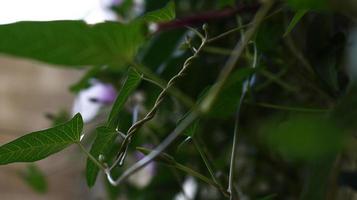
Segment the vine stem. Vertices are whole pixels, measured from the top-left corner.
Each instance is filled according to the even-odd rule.
[[[241,96],[239,100],[239,103],[237,107],[235,121],[234,128],[233,141],[231,153],[230,166],[228,181],[228,188],[227,190],[230,194],[230,200],[234,200],[237,199],[234,194],[234,174],[236,154],[237,150],[236,150],[238,143],[238,130],[240,118],[240,111],[244,101],[244,99],[247,93],[248,87],[250,80],[248,80],[250,79],[246,80],[246,84],[243,85],[243,91]]]
[[[249,102],[244,102],[244,103],[256,106],[261,106],[259,107],[274,109],[286,111],[304,112],[315,113],[325,113],[331,111],[328,109],[322,109],[310,108],[292,107],[280,105],[271,104],[267,103],[263,103]]]
[[[212,166],[209,161],[209,160],[204,151],[202,145],[198,142],[200,141],[197,141],[196,137],[193,137],[192,140],[194,144],[194,145],[198,151],[208,170],[210,174],[212,179],[216,184],[220,185],[217,179],[216,179],[214,171]]]
[[[222,188],[219,184],[214,181],[195,171],[181,164],[177,163],[176,163],[174,167],[180,170],[184,171],[193,176],[205,182],[210,185],[214,186],[215,187],[219,190],[221,191],[224,196],[229,197],[229,193]]]
[[[236,195],[234,188],[234,172],[236,161],[235,163],[237,151],[236,149],[238,144],[238,134],[240,118],[240,114],[241,108],[243,105],[246,94],[247,95],[249,88],[250,90],[253,85],[255,83],[251,81],[253,76],[255,76],[254,73],[253,75],[247,78],[244,82],[242,88],[242,94],[239,99],[238,105],[236,111],[235,122],[234,127],[233,138],[231,154],[230,166],[229,170],[228,185],[227,191],[229,192],[230,196],[230,200],[233,200],[240,199],[240,197]],[[254,47],[254,54],[253,58],[252,67],[253,69],[256,68],[258,61],[258,51],[254,42],[252,42],[252,43]],[[249,54],[248,50],[246,54]],[[242,36],[242,40],[244,39]]]
[[[83,153],[86,154],[89,159],[102,170],[105,171],[106,169],[106,167],[105,167],[95,158],[94,157],[91,153],[89,153],[83,145],[79,142],[77,144],[80,148]]]
[[[236,14],[244,12],[254,12],[258,9],[260,5],[256,4],[248,5],[241,4],[234,8],[228,8],[220,10],[204,12],[205,13],[200,13],[196,15],[190,16],[172,21],[162,23],[158,24],[158,30],[156,31],[160,32],[164,30],[172,29],[181,28],[189,26],[194,26],[212,21],[217,21],[221,19],[226,19],[236,15]]]
[[[200,46],[196,49],[194,50],[194,54],[190,57],[186,59],[181,69],[176,75],[171,78],[167,84],[162,90],[160,94],[158,96],[155,102],[153,107],[150,110],[145,116],[145,117],[138,121],[134,123],[133,124],[128,130],[125,138],[118,152],[117,158],[113,164],[110,168],[111,171],[117,164],[122,165],[126,157],[128,149],[129,146],[133,136],[144,124],[152,119],[155,115],[159,107],[163,101],[169,90],[177,81],[179,79],[182,77],[189,67],[194,59],[198,57],[199,53],[201,52],[207,41],[208,36],[206,28],[204,26],[203,30],[204,28],[205,35],[203,36],[200,34],[197,35],[202,39]]]
[[[244,40],[240,42],[236,45],[237,53],[233,54],[229,59],[223,71],[220,75],[216,85],[210,92],[208,98],[204,99],[204,105],[200,107],[207,111],[210,109],[214,100],[222,88],[222,87],[231,71],[234,69],[236,61],[238,60],[251,39],[258,28],[264,17],[268,12],[273,4],[272,0],[266,0],[262,8],[258,12],[255,17],[253,21],[254,23],[250,29],[246,32]],[[194,110],[163,140],[155,149],[142,159],[134,164],[130,167],[116,180],[112,178],[110,173],[110,169],[106,169],[105,173],[109,182],[113,185],[118,185],[124,181],[134,173],[141,169],[151,162],[165,150],[181,133],[185,130],[198,118],[199,114],[198,112]],[[200,47],[197,52],[198,52],[202,49]]]
[[[174,130],[167,138],[156,147],[154,151],[150,152],[149,154],[139,161],[137,162],[128,169],[116,180],[112,178],[110,173],[110,169],[106,169],[105,172],[106,175],[108,180],[112,185],[116,186],[123,182],[124,181],[134,173],[138,171],[144,167],[151,162],[165,150],[182,132],[196,120],[198,116],[197,113],[193,112],[187,116]]]
[[[228,77],[235,67],[238,60],[243,53],[246,47],[262,22],[273,4],[273,0],[266,0],[261,9],[257,13],[253,20],[252,25],[249,29],[245,32],[244,37],[240,42],[238,42],[234,49],[232,54],[227,61],[223,70],[220,74],[216,83],[210,90],[208,95],[203,101],[201,105],[201,109],[200,110],[204,113],[208,112],[212,105],[215,101],[226,81]]]
[[[143,80],[153,83],[155,85],[156,85],[162,89],[164,89],[167,84],[167,82],[159,77],[153,72],[148,68],[139,64],[140,63],[132,63],[133,67],[137,70],[144,75]],[[194,106],[195,104],[193,100],[191,98],[184,94],[177,88],[173,86],[171,86],[171,87],[167,92],[172,95],[174,96],[183,103],[186,107],[190,108]]]

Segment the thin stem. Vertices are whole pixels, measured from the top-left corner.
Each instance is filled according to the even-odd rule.
[[[271,79],[266,80],[263,84],[262,82],[262,84],[255,87],[254,89],[255,91],[259,91],[267,87],[272,83],[273,83],[273,80]],[[275,77],[279,79],[283,76],[288,72],[288,68],[285,68],[283,69],[276,74]]]
[[[193,143],[195,146],[202,159],[206,166],[211,176],[213,181],[218,184],[219,184],[219,183],[216,178],[214,174],[213,168],[208,159],[206,155],[201,146],[201,143],[200,145],[195,137],[192,138]]]
[[[144,76],[143,75],[142,79],[148,82],[153,84],[154,85],[155,85],[160,88],[163,89],[164,89],[165,86],[160,84],[160,83],[156,81],[151,79]]]
[[[217,54],[227,56],[229,56],[233,54],[232,50],[224,48],[211,46],[207,46],[202,50],[208,53]]]
[[[79,141],[77,144],[80,148],[82,152],[86,154],[88,158],[102,170],[105,171],[106,169],[106,167],[105,167],[95,158],[94,157],[92,154],[91,155]]]
[[[116,180],[112,178],[110,173],[110,169],[106,169],[105,172],[110,183],[115,186],[120,184],[121,183],[133,174],[141,169],[151,162],[165,150],[181,133],[185,130],[196,120],[198,116],[195,112],[191,112],[173,131],[171,134],[152,151],[146,156],[142,159],[133,165],[128,169]]]
[[[218,95],[225,83],[228,77],[235,67],[238,60],[241,56],[247,46],[265,17],[273,4],[273,0],[267,0],[265,4],[263,6],[258,12],[253,20],[252,25],[245,33],[244,35],[244,39],[237,43],[233,51],[234,53],[228,60],[226,63],[224,68],[220,74],[217,81],[216,80],[216,84],[212,87],[207,96],[203,101],[201,105],[201,111],[205,113],[206,111],[207,113],[215,101]]]
[[[300,63],[305,68],[308,73],[309,71],[309,77],[304,76],[303,79],[304,77],[307,81],[307,82],[311,87],[313,89],[318,92],[323,96],[329,101],[331,100],[331,99],[330,95],[326,93],[326,92],[315,85],[316,74],[313,67],[305,56],[296,46],[290,35],[287,35],[286,39],[285,37],[285,42],[288,48],[289,48],[293,55]]]
[[[300,62],[304,67],[311,75],[315,75],[314,69],[313,68],[302,52],[297,48],[290,35],[287,35],[285,38],[285,42],[287,46],[291,52],[295,57],[296,59],[300,61]]]
[[[216,36],[209,39],[207,43],[211,43],[216,41],[217,40],[221,39],[226,36],[230,34],[234,33],[238,31],[240,31],[247,27],[248,27],[254,23],[247,23],[249,24],[241,25],[240,26],[229,30]],[[281,10],[282,12],[282,8],[278,8],[277,10],[273,12],[269,15],[264,18],[263,20],[267,20],[268,19],[274,15],[280,12]]]
[[[220,185],[203,175],[198,172],[179,163],[175,163],[174,167],[189,174],[190,175],[195,177],[206,183],[215,187],[222,192],[223,195],[227,197],[229,196],[229,193],[223,189]]]
[[[241,96],[239,102],[236,112],[235,122],[233,138],[232,150],[230,163],[229,178],[228,188],[227,190],[230,194],[230,200],[234,200],[238,198],[238,197],[235,196],[234,191],[234,176],[236,153],[237,152],[236,150],[238,142],[238,130],[240,118],[240,111],[243,104],[244,99],[247,93],[247,89],[243,87],[243,91]],[[247,84],[249,84],[249,78],[247,81]]]
[[[224,37],[230,34],[241,30],[249,26],[251,24],[245,24],[247,25],[243,25],[229,30],[217,36],[213,37],[208,40],[208,43],[211,43]]]
[[[231,154],[230,167],[228,180],[229,180],[227,191],[230,193],[230,200],[236,200],[240,199],[239,194],[237,194],[234,185],[234,177],[235,163],[237,151],[236,149],[238,144],[238,130],[240,118],[240,111],[244,101],[245,97],[250,90],[254,83],[254,82],[250,81],[252,80],[252,76],[256,75],[252,75],[245,80],[243,84],[242,90],[242,94],[239,100],[236,112],[235,122],[234,126],[233,141]],[[254,42],[253,43],[254,51],[252,65],[252,69],[256,68],[258,61],[258,51]],[[249,54],[249,51],[246,52]],[[244,38],[241,39],[244,40]]]
[[[193,27],[196,25],[206,23],[212,21],[216,21],[220,19],[226,19],[230,18],[238,13],[246,12],[249,11],[249,12],[253,11],[253,12],[259,8],[259,4],[251,5],[246,5],[242,4],[234,8],[229,8],[221,10],[213,11],[209,11],[197,14],[197,15],[190,16],[172,21],[161,23],[159,25],[158,31],[161,31],[169,29],[180,28],[189,26]]]
[[[195,109],[167,136],[167,138],[158,145],[155,149],[142,159],[133,165],[128,169],[116,180],[113,179],[110,174],[110,170],[108,169],[105,170],[105,174],[107,175],[107,178],[112,185],[117,185],[121,183],[129,177],[134,173],[141,169],[151,162],[158,156],[184,131],[198,118],[198,113]],[[268,0],[263,6],[263,7],[256,15],[253,26],[247,31],[247,36],[245,41],[242,41],[242,45],[238,44],[235,48],[240,51],[232,56],[227,63],[225,69],[222,74],[218,80],[219,85],[220,84],[224,83],[227,77],[233,69],[236,62],[243,52],[249,40],[253,35],[259,26],[261,22],[264,17],[268,12],[273,3]],[[208,110],[211,108],[212,104],[211,100],[206,100],[205,105],[199,107],[204,108],[200,110]],[[223,87],[217,87],[213,91],[213,96],[217,95]],[[210,95],[212,97],[212,91]]]
[[[199,153],[207,168],[211,176],[213,181],[217,184],[220,185],[218,181],[215,176],[215,174],[213,168],[208,159],[208,158],[204,152],[203,147],[202,149],[201,145],[194,136],[192,139],[195,146]]]
[[[145,79],[145,80],[154,83],[155,81],[155,85],[156,85],[164,89],[167,84],[167,82],[159,77],[153,72],[148,68],[137,63],[132,63],[132,64],[136,70],[137,70],[141,73],[144,74],[144,77],[149,77]],[[167,92],[174,96],[183,103],[186,107],[191,108],[195,105],[194,101],[189,97],[183,93],[178,89],[174,86],[171,86],[168,90]]]
[[[280,110],[291,111],[302,112],[319,113],[327,112],[330,110],[328,109],[317,109],[309,108],[293,107],[278,105],[271,104],[267,103],[261,103],[245,102],[245,103],[249,104],[266,108],[268,108]]]
[[[261,69],[261,70],[258,71],[259,73],[268,78],[272,81],[286,90],[290,92],[295,92],[299,89],[283,81],[276,75],[266,70]]]

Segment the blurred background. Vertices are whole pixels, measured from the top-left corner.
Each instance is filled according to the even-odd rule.
[[[327,193],[328,199],[357,200],[356,171],[357,167],[355,122],[357,110],[355,104],[357,98],[353,85],[357,76],[357,34],[353,6],[336,6],[339,10],[328,9],[321,5],[327,2],[337,4],[335,0],[320,0],[313,4],[308,0],[277,1],[268,18],[259,29],[252,44],[243,55],[238,68],[231,76],[212,112],[202,118],[189,136],[183,135],[167,151],[183,164],[210,176],[197,148],[197,144],[207,151],[208,162],[213,163],[218,181],[226,185],[234,126],[234,114],[241,92],[243,81],[254,72],[247,69],[255,62],[258,68],[254,73],[254,87],[245,100],[241,116],[237,166],[237,191],[241,193],[241,200],[304,199],[310,200],[324,199]],[[120,70],[113,72],[106,68],[94,75],[96,81],[87,81],[96,87],[81,88],[82,95],[73,94],[68,90],[84,76],[86,70],[75,70],[61,66],[54,66],[30,60],[0,55],[0,145],[27,133],[51,127],[58,121],[64,121],[76,110],[81,112],[87,122],[85,130],[92,130],[97,123],[90,123],[99,112],[99,121],[105,119],[96,96],[92,98],[92,93],[104,93],[109,97],[115,95],[126,72]],[[92,189],[88,188],[84,172],[87,158],[74,146],[38,162],[34,165],[22,163],[0,166],[0,200],[41,199],[59,200],[104,199],[132,199],[173,199],[177,200],[194,199],[223,199],[222,194],[215,188],[161,165],[155,165],[132,178],[128,183],[119,187],[110,187],[101,179]],[[223,39],[207,46],[177,87],[194,100],[199,99],[215,80],[236,42],[240,40],[242,31],[236,29],[237,25],[249,24],[261,1],[249,0],[230,1],[226,0],[181,0],[176,2],[178,18],[184,18],[201,32],[202,21],[209,20],[209,35],[216,36],[227,30],[235,29]],[[83,20],[90,24],[111,20],[128,21],[166,4],[164,0],[0,0],[0,25],[22,21]],[[184,26],[180,27],[173,23],[164,25],[169,29],[154,35],[152,41],[145,44],[140,55],[142,63],[165,80],[169,80],[192,52],[181,45],[187,36],[196,46],[198,38]],[[159,144],[186,114],[188,110],[174,98],[167,98],[159,113],[143,131],[142,136],[135,141],[136,146],[151,146]],[[124,127],[131,123],[132,103],[138,101],[139,109],[147,111],[161,90],[145,81],[139,88],[122,113]],[[132,146],[129,163],[141,158]],[[297,22],[287,37],[284,33],[290,22]],[[81,110],[80,103],[87,106]],[[350,4],[355,5],[351,0],[345,0]],[[88,104],[95,104],[89,109]]]
[[[52,123],[46,116],[46,113],[54,113],[58,112],[59,108],[70,110],[73,103],[74,96],[68,91],[68,87],[76,81],[80,76],[82,72],[45,66],[43,64],[31,61],[4,56],[0,56],[0,63],[0,143],[3,144],[27,133],[51,127]],[[48,179],[49,185],[48,195],[39,195],[25,182],[23,177],[19,173],[26,169],[27,164],[18,164],[1,166],[0,173],[0,199],[78,199],[77,196],[85,191],[86,185],[79,169],[84,167],[85,161],[82,156],[76,159],[76,152],[72,148],[37,163]]]
[[[0,58],[0,144],[3,144],[25,134],[30,132],[48,128],[52,126],[52,122],[45,114],[54,114],[62,110],[71,111],[74,99],[74,95],[70,93],[68,89],[70,85],[74,84],[84,73],[78,70],[73,70],[50,66],[46,64],[24,59],[1,55]],[[37,199],[49,199],[53,200],[72,199],[94,199],[95,197],[86,195],[88,192],[83,173],[83,169],[85,166],[85,157],[78,155],[78,150],[74,147],[66,150],[47,159],[37,162],[38,166],[44,174],[48,182],[48,191],[45,195],[34,191],[25,180],[21,173],[25,172],[28,168],[26,164],[18,164],[1,166],[0,173],[0,199],[4,200]],[[20,21],[41,20],[39,21],[74,19],[85,19],[89,22],[95,23],[107,19],[104,11],[105,5],[103,1],[99,0],[30,0],[4,0],[0,2],[0,24],[5,24]]]

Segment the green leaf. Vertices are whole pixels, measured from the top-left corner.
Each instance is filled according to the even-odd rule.
[[[31,165],[28,165],[25,172],[21,172],[20,175],[27,184],[35,191],[42,194],[47,192],[48,188],[48,184],[45,176],[39,168],[35,165],[33,164],[29,164]]]
[[[304,115],[293,115],[288,120],[284,119],[284,121],[279,117],[272,120],[267,125],[262,127],[267,144],[269,145],[271,149],[279,153],[286,158],[304,161],[310,161],[319,160],[331,157],[340,151],[344,144],[345,137],[340,128],[338,128],[334,121],[331,120],[320,114],[309,114]]]
[[[190,137],[192,137],[196,134],[197,130],[199,127],[199,120],[196,120],[193,124],[188,127],[184,132],[183,135]]]
[[[107,22],[94,25],[89,25],[82,21],[51,21],[47,22],[21,22],[4,25],[0,25],[0,53],[33,59],[54,64],[73,66],[82,67],[80,66],[107,65],[121,66],[131,62],[138,49],[144,41],[144,37],[142,27],[142,22],[137,21],[127,24],[123,24],[116,22]]]
[[[233,114],[235,111],[238,105],[242,90],[243,82],[248,76],[252,74],[253,70],[250,68],[245,68],[235,71],[229,78],[212,107],[208,114],[210,116],[218,118],[224,118],[229,116]]]
[[[121,89],[116,99],[112,109],[109,116],[107,124],[108,124],[108,127],[113,128],[115,129],[118,123],[119,119],[119,114],[128,98],[132,93],[137,88],[141,81],[141,76],[139,73],[132,69],[130,69],[128,75],[128,76]]]
[[[83,122],[82,118],[80,114],[76,114],[71,120],[61,125],[48,129],[31,133],[30,133],[4,145],[0,146],[0,165],[17,162],[32,162],[43,159],[51,155],[60,151],[74,143],[80,142],[80,135],[82,131],[83,127]]]
[[[94,158],[98,159],[100,155],[103,155],[105,160],[111,148],[114,143],[117,134],[115,130],[103,126],[96,129],[97,136],[91,148],[90,153]],[[87,158],[86,173],[86,177],[88,186],[91,187],[95,184],[99,170],[98,166],[91,160]]]
[[[285,33],[284,32],[284,37],[286,37],[295,27],[298,23],[309,10],[308,10],[302,9],[304,10],[298,10],[295,14],[293,18],[288,26],[288,27]]]
[[[154,23],[171,21],[171,20],[175,19],[176,15],[175,10],[175,5],[174,1],[170,1],[166,6],[158,10],[153,11],[148,13],[143,16],[143,20],[147,22],[152,22]]]

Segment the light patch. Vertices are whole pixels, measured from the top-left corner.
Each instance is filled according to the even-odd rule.
[[[100,0],[1,0],[0,13],[0,24],[5,24],[12,23],[20,21],[41,21],[64,20],[84,20],[89,23],[95,23],[102,22],[108,20],[115,20],[115,15],[109,10],[108,1]]]
[[[174,199],[177,200],[190,200],[194,199],[197,193],[198,186],[197,183],[194,178],[190,177],[187,177],[182,186],[183,190],[183,191],[176,195]]]
[[[95,118],[99,112],[102,107],[102,106],[110,104],[114,102],[116,96],[116,92],[115,88],[111,85],[102,83],[96,80],[91,80],[92,86],[86,89],[80,91],[78,95],[76,96],[72,109],[72,114],[74,115],[79,112],[82,116],[84,122],[89,122]]]

